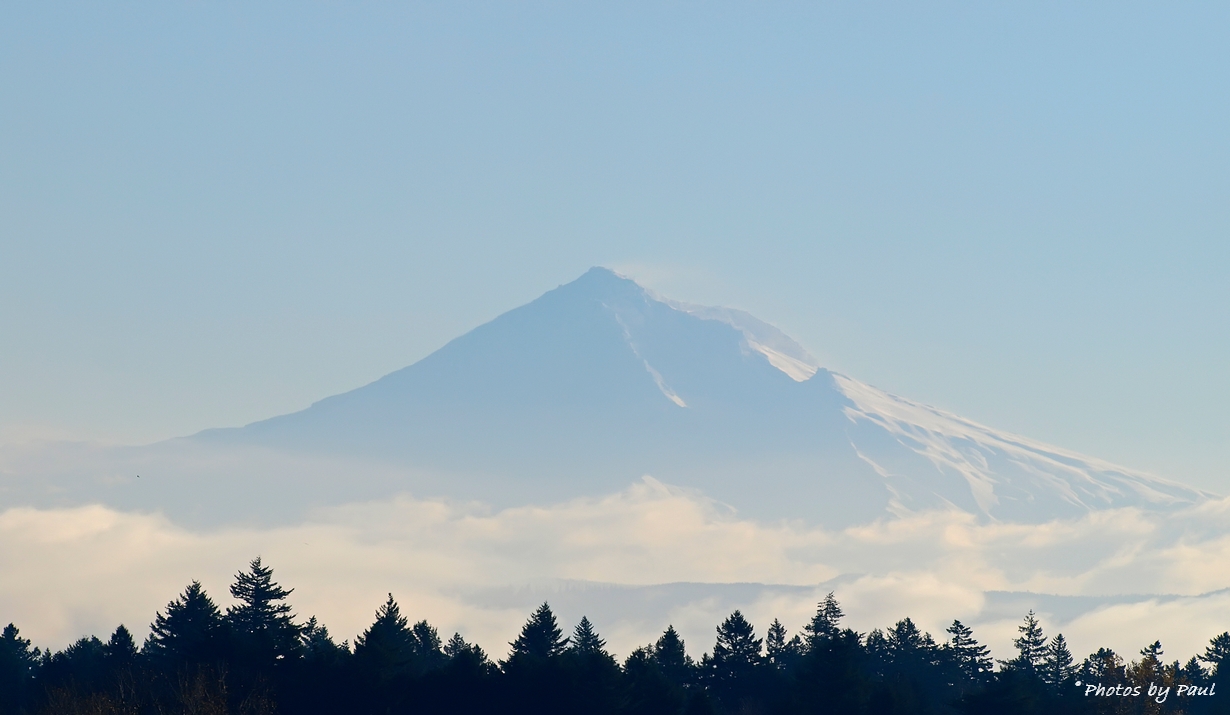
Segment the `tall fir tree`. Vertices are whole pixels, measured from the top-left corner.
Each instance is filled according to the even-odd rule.
[[[263,564],[259,556],[250,562],[248,571],[238,572],[229,593],[240,602],[227,610],[226,620],[242,660],[251,665],[271,665],[277,661],[299,655],[301,627],[295,623],[290,605],[284,601],[294,591],[284,589],[273,580],[273,570]]]
[[[1178,675],[1189,684],[1200,686],[1205,685],[1208,680],[1209,673],[1201,664],[1197,656],[1192,656],[1180,670]]]
[[[515,641],[511,643],[512,650],[509,661],[517,660],[544,661],[560,655],[568,645],[569,639],[565,638],[548,603],[544,603],[534,611]]]
[[[168,603],[164,614],[157,611],[142,651],[156,661],[171,664],[198,663],[215,660],[222,655],[221,641],[224,630],[222,614],[198,581],[193,581],[178,598]]]
[[[488,662],[488,657],[484,650],[476,644],[467,643],[460,634],[455,632],[449,640],[443,647],[444,654],[450,661],[469,660],[484,664]]]
[[[778,619],[774,619],[766,633],[765,644],[766,661],[776,670],[784,670],[791,667],[801,654],[802,642],[799,636],[788,638],[788,634],[784,626]]]
[[[975,683],[986,682],[990,677],[993,667],[993,661],[988,647],[979,643],[973,636],[973,631],[958,620],[954,620],[952,625],[945,631],[951,635],[946,645],[955,664],[968,681]]]
[[[829,592],[818,605],[816,613],[811,620],[804,628],[804,641],[808,650],[813,651],[822,647],[827,642],[835,638],[840,631],[840,622],[844,614],[833,592]]]
[[[305,660],[312,663],[330,665],[337,665],[351,654],[347,643],[337,644],[332,638],[327,627],[319,623],[318,619],[313,614],[301,628],[300,635],[300,648]]]
[[[19,629],[11,622],[0,631],[0,714],[19,713],[24,712],[24,706],[32,691],[32,682],[41,659],[42,653],[38,648],[31,648],[31,640],[20,637]]]
[[[610,655],[605,649],[606,642],[600,637],[587,617],[583,615],[570,638],[568,650],[579,655],[609,656]]]
[[[1122,658],[1110,648],[1099,648],[1096,652],[1087,657],[1082,663],[1080,670],[1084,680],[1111,683],[1121,681],[1124,676],[1124,664]]]
[[[1015,668],[1027,672],[1036,673],[1045,656],[1046,640],[1041,626],[1032,608],[1018,628],[1020,636],[1012,641],[1018,652],[1017,657],[1010,661],[1010,665]]]
[[[889,670],[899,673],[919,673],[936,659],[938,649],[931,635],[921,631],[913,621],[907,616],[885,631],[885,640]]]
[[[1052,638],[1046,647],[1039,669],[1039,673],[1043,681],[1054,688],[1060,688],[1072,678],[1076,671],[1073,657],[1062,634],[1059,634]]]
[[[754,628],[746,619],[739,610],[735,610],[717,629],[717,637],[712,656],[713,665],[719,679],[744,676],[749,673],[762,662],[761,649],[763,641],[755,637]]]
[[[695,663],[687,653],[685,643],[673,626],[669,625],[652,647],[652,655],[653,659],[665,677],[672,682],[678,685],[683,685],[691,683],[694,677]]]
[[[138,654],[134,639],[131,633],[122,623],[115,630],[104,647],[106,656],[110,661],[116,664],[127,664],[133,662]]]
[[[864,649],[872,664],[878,671],[882,673],[886,664],[891,661],[889,642],[884,632],[880,628],[875,628],[867,634],[864,645]]]
[[[386,602],[377,610],[374,623],[355,639],[354,659],[364,670],[380,681],[387,681],[409,673],[415,657],[417,646],[415,636],[408,626],[408,620],[401,613],[398,605],[390,592]]]
[[[1204,653],[1198,656],[1200,661],[1207,663],[1210,677],[1218,677],[1221,665],[1230,655],[1230,632],[1224,632],[1211,639]]]
[[[443,644],[436,628],[432,626],[425,620],[421,620],[413,625],[411,629],[414,636],[418,671],[423,672],[441,667],[447,662],[447,657],[442,648]]]
[[[1150,679],[1161,678],[1165,668],[1163,658],[1164,653],[1160,641],[1156,641],[1140,650],[1140,654],[1142,658],[1139,665],[1142,674]]]

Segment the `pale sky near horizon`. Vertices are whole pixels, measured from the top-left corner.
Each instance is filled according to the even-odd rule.
[[[0,441],[42,436],[141,443],[292,411],[407,365],[475,326],[599,265],[608,265],[675,299],[742,308],[784,329],[835,370],[987,424],[1230,494],[1230,280],[1230,155],[1226,5],[1115,3],[888,4],[568,3],[370,5],[183,3],[9,3],[0,8]]]

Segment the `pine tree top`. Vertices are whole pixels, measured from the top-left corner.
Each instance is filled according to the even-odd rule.
[[[583,616],[571,636],[569,650],[581,654],[606,654],[605,648],[606,642],[600,637],[587,617]]]
[[[511,643],[513,656],[524,656],[544,659],[558,656],[567,646],[570,640],[563,637],[562,632],[548,603],[544,602],[530,617],[516,640]]]
[[[263,565],[259,556],[250,562],[250,571],[237,573],[234,582],[230,588],[231,595],[241,602],[241,605],[229,610],[246,614],[270,616],[282,616],[290,614],[291,606],[283,602],[295,589],[285,590],[273,580],[273,569]]]
[[[755,638],[754,627],[746,619],[740,611],[736,609],[717,629],[717,639],[713,652],[713,660],[718,663],[736,662],[746,664],[750,664],[760,661],[762,640]]]

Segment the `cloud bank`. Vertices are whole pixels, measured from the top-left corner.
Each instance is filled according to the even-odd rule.
[[[806,622],[822,594],[833,589],[848,613],[848,624],[862,632],[910,616],[942,640],[943,628],[955,617],[972,624],[999,657],[1008,657],[1016,627],[1026,608],[1036,607],[1049,634],[1062,631],[1079,654],[1107,645],[1129,656],[1159,637],[1170,656],[1187,658],[1230,623],[1230,576],[1230,537],[1222,533],[1230,498],[1167,516],[1123,509],[1038,525],[986,524],[960,512],[926,512],[833,531],[796,522],[755,522],[695,492],[668,486],[648,477],[619,493],[546,505],[493,510],[480,504],[400,497],[318,510],[302,523],[275,527],[184,528],[158,513],[123,511],[98,505],[58,509],[12,508],[0,513],[0,620],[13,621],[40,645],[59,648],[83,634],[105,635],[121,621],[138,632],[191,580],[199,578],[218,602],[228,604],[231,576],[257,554],[274,566],[298,614],[319,616],[338,638],[352,638],[370,623],[374,610],[390,590],[413,619],[425,618],[448,634],[456,630],[501,657],[533,605],[549,599],[567,624],[588,613],[619,655],[653,639],[670,622],[680,629],[695,655],[712,646],[713,627],[735,607],[745,611],[762,632],[775,616],[794,631]]]

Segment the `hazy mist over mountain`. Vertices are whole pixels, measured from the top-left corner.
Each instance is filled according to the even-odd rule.
[[[824,588],[845,593],[854,622],[868,628],[904,607],[935,631],[955,615],[984,629],[993,643],[1009,643],[1020,607],[1038,607],[1080,642],[1130,637],[1120,624],[1164,622],[1192,648],[1205,637],[1198,615],[1223,607],[1225,572],[1205,566],[1230,544],[1220,524],[1229,506],[1216,495],[999,431],[885,392],[827,369],[781,331],[743,312],[672,302],[605,268],[598,268],[457,338],[419,362],[350,392],[323,399],[301,412],[135,448],[48,442],[0,453],[6,511],[0,518],[0,565],[16,575],[38,563],[65,563],[65,574],[126,573],[125,585],[153,593],[204,572],[221,580],[243,553],[255,550],[288,567],[314,610],[344,628],[360,628],[371,600],[395,586],[444,624],[469,625],[485,639],[499,639],[532,600],[551,598],[569,618],[584,608],[607,620],[612,643],[629,648],[668,620],[700,636],[719,610],[743,603],[748,613],[804,619]],[[53,636],[116,615],[85,610],[67,595],[31,625]],[[47,608],[37,592],[14,586],[0,600],[20,609]]]
[[[456,339],[423,360],[361,388],[317,402],[306,410],[232,430],[211,430],[192,438],[203,443],[268,447],[294,453],[373,458],[436,475],[407,483],[417,493],[512,504],[599,494],[619,489],[644,474],[694,489],[759,518],[797,518],[836,527],[919,510],[953,508],[991,519],[1038,522],[1114,507],[1164,508],[1199,503],[1207,493],[997,431],[892,395],[823,368],[794,340],[744,312],[671,303],[607,269],[598,268]]]

